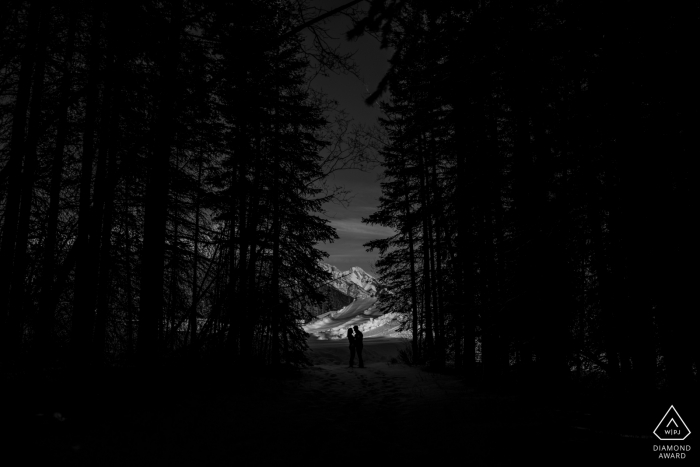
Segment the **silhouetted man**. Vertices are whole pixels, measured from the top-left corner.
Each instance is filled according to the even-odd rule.
[[[358,368],[364,368],[363,360],[362,356],[363,342],[363,333],[359,329],[357,325],[353,327],[355,334],[354,338],[355,344],[355,350],[357,354],[359,362]]]
[[[355,339],[353,335],[353,330],[354,329],[350,328],[348,330],[347,337],[349,341],[350,357],[349,363],[349,367],[352,368],[354,367],[354,361],[356,348],[355,343]]]

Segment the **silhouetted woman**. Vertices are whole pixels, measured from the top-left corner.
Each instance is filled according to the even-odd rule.
[[[354,331],[354,335],[355,351],[356,351],[359,363],[358,368],[364,368],[363,357],[362,359],[363,341],[363,333],[359,329],[357,325],[353,326]]]
[[[347,337],[349,341],[350,357],[349,363],[349,367],[352,368],[354,367],[355,349],[355,339],[354,337],[352,328],[348,329]]]

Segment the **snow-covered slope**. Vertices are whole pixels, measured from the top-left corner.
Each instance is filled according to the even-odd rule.
[[[393,335],[399,326],[398,318],[395,313],[383,314],[379,307],[377,297],[357,298],[353,303],[337,311],[326,313],[318,316],[312,321],[302,327],[305,331],[320,339],[344,339],[347,334],[347,329],[356,325],[368,337],[379,337]]]
[[[399,326],[398,317],[395,313],[383,314],[380,308],[380,298],[383,293],[391,293],[382,286],[380,281],[359,267],[354,267],[346,271],[341,271],[334,266],[321,262],[321,267],[332,274],[333,280],[329,285],[346,295],[354,297],[354,301],[348,305],[338,310],[321,314],[303,327],[305,331],[322,340],[329,339],[345,339],[348,328],[357,325],[362,332],[368,337],[382,337],[389,336],[398,337],[395,332]]]

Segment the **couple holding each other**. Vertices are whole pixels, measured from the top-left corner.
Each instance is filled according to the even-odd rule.
[[[350,368],[354,367],[354,363],[355,353],[357,352],[359,363],[359,368],[364,368],[363,360],[362,356],[363,342],[363,333],[359,330],[357,324],[352,328],[349,328],[347,335],[349,341],[350,355],[349,366]],[[354,328],[354,336],[353,334],[353,330]]]

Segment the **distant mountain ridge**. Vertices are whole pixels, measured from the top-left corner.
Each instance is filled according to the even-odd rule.
[[[320,264],[323,269],[331,273],[333,278],[329,285],[341,292],[353,298],[365,298],[376,297],[380,292],[382,288],[379,280],[366,272],[361,268],[356,266],[346,271],[340,271],[336,266],[321,262]]]
[[[341,271],[335,266],[323,262],[319,262],[320,266],[332,275],[332,279],[321,286],[317,289],[326,297],[324,301],[321,305],[310,310],[311,314],[315,316],[332,311],[337,311],[347,306],[357,299],[365,299],[378,297],[385,292],[383,285],[378,279],[366,272],[361,267],[354,267],[345,271]]]

